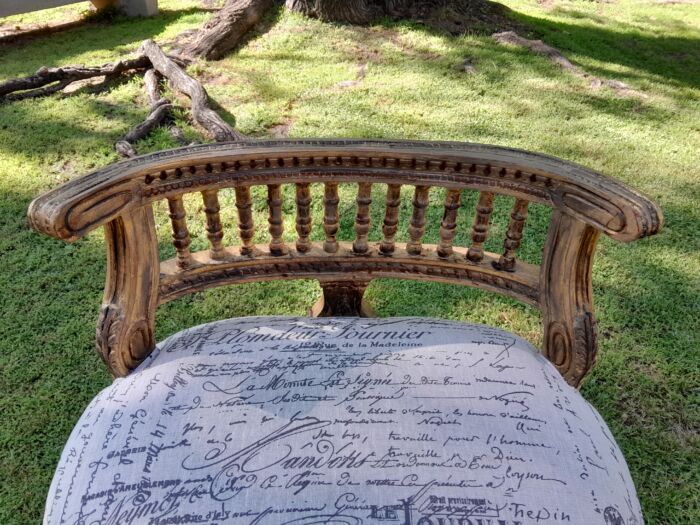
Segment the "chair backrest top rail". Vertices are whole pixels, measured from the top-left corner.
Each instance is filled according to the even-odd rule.
[[[44,233],[67,240],[74,240],[127,210],[173,194],[235,186],[286,182],[359,181],[468,188],[511,195],[557,207],[620,241],[629,241],[654,233],[661,227],[661,212],[651,201],[625,185],[587,168],[545,155],[501,147],[467,143],[403,141],[333,140],[281,140],[199,145],[160,152],[122,161],[74,180],[36,199],[30,207],[29,216],[33,226]]]

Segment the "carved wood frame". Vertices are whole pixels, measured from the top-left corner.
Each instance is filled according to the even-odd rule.
[[[644,196],[621,183],[583,167],[553,157],[505,148],[468,143],[350,140],[281,140],[195,146],[160,152],[120,162],[74,180],[33,200],[28,213],[30,224],[40,232],[71,242],[100,226],[105,226],[108,254],[107,283],[97,331],[98,350],[114,375],[125,376],[153,350],[156,305],[192,292],[219,285],[276,279],[313,278],[320,280],[326,301],[313,308],[317,315],[371,315],[361,296],[370,280],[379,277],[408,278],[473,286],[504,294],[543,310],[545,353],[571,385],[578,386],[595,361],[596,335],[591,288],[591,266],[600,232],[625,243],[658,232],[663,221],[660,209]],[[554,208],[541,267],[515,260],[530,201]],[[211,249],[193,254],[189,250],[189,235],[182,206],[182,194],[202,192]],[[516,198],[502,256],[482,251],[487,234],[494,195],[508,195]],[[358,183],[356,238],[353,243],[338,242],[338,182]],[[481,191],[473,227],[473,245],[467,249],[451,245],[462,189]],[[217,190],[235,187],[241,242],[240,247],[223,247]],[[442,187],[448,190],[438,246],[422,245],[428,187]],[[268,185],[270,245],[252,245],[253,228],[249,187],[255,185]],[[168,199],[177,257],[160,263],[151,203]],[[288,247],[282,240],[280,184],[296,184],[298,243]],[[371,184],[388,184],[382,242],[367,242]],[[324,243],[310,242],[309,183],[325,183]],[[408,244],[395,244],[400,185],[415,186]]]

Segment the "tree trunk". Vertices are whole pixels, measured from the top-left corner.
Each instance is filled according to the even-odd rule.
[[[490,0],[286,0],[287,9],[326,21],[362,25],[367,25],[384,16],[397,20],[404,19],[422,23],[439,31],[443,31],[455,35],[460,35],[466,32],[491,33],[508,29],[519,30],[521,26],[507,17],[508,8]]]
[[[380,0],[286,0],[286,7],[290,10],[309,16],[315,17],[325,21],[332,21],[356,24],[366,24],[386,13],[386,1]]]
[[[182,53],[185,57],[194,58],[219,59],[232,50],[273,5],[274,0],[228,0],[224,7],[204,24],[202,28],[198,30],[192,40],[182,48]]]

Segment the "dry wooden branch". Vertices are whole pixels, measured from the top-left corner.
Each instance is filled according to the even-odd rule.
[[[162,103],[158,104],[152,108],[150,113],[144,121],[135,127],[120,141],[115,146],[117,152],[126,157],[132,157],[136,155],[136,152],[132,145],[137,141],[144,138],[170,118],[172,106],[167,99],[162,99]]]
[[[181,52],[183,56],[191,58],[219,59],[234,48],[256,23],[260,21],[265,13],[273,4],[275,0],[229,0],[222,9],[205,23],[201,29],[196,32],[190,42],[184,46]]]
[[[12,100],[42,96],[57,92],[75,81],[101,76],[113,77],[128,72],[147,69],[150,65],[148,58],[144,56],[139,56],[131,59],[127,59],[97,67],[90,67],[72,66],[61,68],[52,68],[42,67],[33,75],[28,77],[12,79],[0,84],[0,99]]]
[[[165,55],[159,46],[151,40],[145,40],[140,49],[148,58],[156,71],[169,80],[172,87],[188,96],[192,102],[192,114],[195,121],[210,133],[217,142],[243,140],[245,136],[236,131],[217,114],[209,105],[209,98],[207,92],[199,82],[190,76],[173,60]]]
[[[160,89],[160,79],[158,73],[153,69],[148,69],[144,75],[144,86],[150,102],[151,108],[159,104],[162,99]]]
[[[582,78],[587,79],[592,87],[596,88],[604,85],[613,89],[620,94],[628,94],[645,97],[644,94],[631,88],[621,81],[615,80],[602,79],[586,72],[577,66],[573,64],[557,49],[546,44],[541,40],[533,40],[527,39],[512,31],[506,31],[491,35],[499,44],[509,44],[529,49],[534,52],[544,55],[564,69]]]
[[[136,151],[132,144],[150,134],[157,127],[172,119],[172,110],[173,106],[169,100],[161,97],[158,74],[152,69],[148,69],[144,76],[144,85],[149,98],[150,106],[150,111],[146,119],[141,123],[135,127],[121,140],[115,144],[115,149],[121,156],[128,157],[136,156]]]

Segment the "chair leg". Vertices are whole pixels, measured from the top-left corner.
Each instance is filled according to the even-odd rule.
[[[347,317],[375,317],[375,312],[364,299],[364,293],[370,281],[322,281],[320,283],[323,292],[321,297],[317,303],[311,308],[310,315],[314,317],[330,317],[334,316]]]

